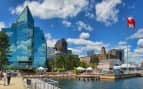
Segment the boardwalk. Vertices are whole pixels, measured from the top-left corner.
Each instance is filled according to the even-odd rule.
[[[24,87],[24,83],[22,77],[18,77],[16,78],[12,78],[11,80],[11,84],[9,86],[5,86],[3,85],[3,81],[0,81],[0,89],[27,89]]]

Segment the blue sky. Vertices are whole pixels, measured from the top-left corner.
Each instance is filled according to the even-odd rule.
[[[102,46],[106,47],[107,51],[113,48],[125,49],[125,57],[126,55],[126,39],[127,29],[126,20],[128,16],[134,17],[134,18],[136,22],[136,28],[134,32],[131,27],[128,29],[129,45],[129,59],[130,61],[140,63],[143,59],[143,24],[142,19],[143,13],[141,12],[143,7],[142,2],[143,4],[143,1],[139,0],[84,0],[25,0],[1,0],[0,3],[0,12],[1,10],[0,19],[0,28],[6,27],[10,27],[10,25],[16,21],[16,19],[25,6],[28,5],[31,11],[35,21],[35,25],[40,27],[44,32],[47,40],[47,46],[49,47],[53,47],[57,40],[61,38],[65,38],[67,40],[69,49],[73,50],[73,53],[82,56],[86,55],[87,50],[93,50],[96,52],[94,53],[99,53]]]

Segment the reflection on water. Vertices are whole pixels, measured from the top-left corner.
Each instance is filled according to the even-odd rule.
[[[59,81],[59,87],[62,89],[143,89],[143,78],[132,78],[128,79],[121,80],[111,81],[102,81],[104,80],[98,81],[87,81],[73,80],[69,80],[61,79],[57,80]]]

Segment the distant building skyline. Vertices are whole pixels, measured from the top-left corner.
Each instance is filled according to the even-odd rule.
[[[103,60],[114,59],[118,59],[123,63],[126,61],[124,57],[124,49],[112,49],[107,52],[106,51],[105,47],[102,47],[100,53],[98,54],[93,55],[97,57],[98,57],[99,60]]]
[[[0,3],[0,9],[1,13],[0,22],[0,30],[1,32],[1,28],[8,28],[15,20],[20,14],[25,7],[27,5],[28,5],[30,9],[35,22],[34,24],[39,27],[40,27],[44,34],[46,39],[47,45],[49,47],[54,47],[54,46],[56,42],[59,38],[65,38],[68,43],[68,48],[72,50],[74,54],[81,56],[85,56],[86,55],[88,50],[93,50],[97,53],[99,53],[102,46],[106,47],[107,50],[114,48],[121,49],[119,48],[126,50],[127,26],[126,23],[127,23],[126,18],[131,16],[135,19],[136,25],[135,31],[131,28],[128,29],[129,45],[129,61],[139,63],[143,61],[143,48],[142,44],[143,40],[143,26],[142,19],[143,13],[141,13],[143,6],[142,4],[143,2],[142,0],[106,0],[108,1],[102,0],[51,0],[53,1],[45,0],[1,0]],[[125,52],[125,57],[126,55],[126,51]],[[71,7],[73,8],[69,8],[69,6]]]

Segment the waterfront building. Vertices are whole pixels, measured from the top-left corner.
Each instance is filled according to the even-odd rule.
[[[107,55],[107,58],[110,59],[120,59],[121,62],[124,63],[124,50],[122,49],[113,49],[109,51]]]
[[[8,60],[12,63],[9,66],[9,67],[14,68],[35,68],[40,66],[45,68],[46,62],[47,51],[46,42],[43,31],[38,27],[35,27],[34,24],[34,20],[30,11],[28,7],[29,6],[25,7],[23,11],[22,11],[20,15],[16,20],[16,22],[12,24],[10,28],[2,28],[2,31],[6,33],[8,36],[11,44],[10,49],[12,57],[9,57]]]
[[[80,57],[80,62],[83,62],[89,65],[91,61],[91,56],[82,56],[84,57]]]
[[[121,65],[121,61],[118,59],[108,59],[106,60],[100,60],[98,64],[97,68],[105,71],[111,71],[109,70],[113,69],[114,66],[118,66]]]
[[[101,50],[100,54],[96,54],[93,56],[96,56],[99,60],[103,60],[107,59],[107,55],[106,52],[105,47],[102,47]]]
[[[114,59],[120,59],[121,62],[124,63],[124,50],[122,49],[113,49],[108,51],[108,53],[106,53],[105,47],[102,47],[101,50],[100,54],[96,54],[93,56],[96,56],[99,60],[103,60]]]

